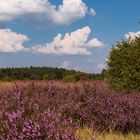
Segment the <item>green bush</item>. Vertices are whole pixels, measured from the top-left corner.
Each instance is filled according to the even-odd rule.
[[[65,82],[77,82],[81,80],[87,80],[88,78],[88,76],[84,73],[74,73],[76,74],[69,75],[63,78],[62,81]]]
[[[2,80],[2,81],[11,82],[12,80],[12,78],[11,77],[7,75],[8,76],[5,76]]]
[[[107,75],[107,79],[114,89],[119,90],[125,91],[140,90],[140,37],[138,37],[134,40],[130,39],[119,42],[117,44],[114,48],[114,45],[110,53],[108,61]]]
[[[49,80],[49,78],[48,74],[44,74],[46,75],[43,75],[43,80]]]

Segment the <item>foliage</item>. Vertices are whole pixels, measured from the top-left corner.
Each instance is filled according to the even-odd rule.
[[[134,40],[130,39],[125,41],[123,40],[122,42],[118,42],[116,46],[112,48],[109,58],[108,65],[107,75],[107,79],[114,89],[119,90],[129,91],[136,90],[140,90],[140,37],[138,37]]]
[[[48,74],[44,74],[46,75],[43,75],[43,80],[49,80],[49,78]]]
[[[81,72],[70,75],[67,76],[62,79],[63,82],[77,82],[81,80],[88,80],[89,78],[87,74],[83,73],[79,73]]]
[[[75,78],[79,78],[80,75],[82,77],[79,79],[82,79],[83,75],[83,73],[76,71],[72,70],[68,70],[61,68],[62,69],[47,67],[25,67],[23,68],[1,68],[0,71],[0,80],[2,80],[6,78],[4,77],[9,77],[14,80],[43,80],[45,75],[47,76],[47,80],[61,80],[66,78],[64,77],[70,76],[70,80],[71,79],[71,75],[74,75]],[[91,79],[99,79],[99,76],[101,80],[102,79],[104,78],[100,77],[100,74],[84,74],[87,75]]]
[[[3,79],[4,82],[8,81],[6,82],[11,82],[12,80],[12,78],[10,76],[6,75]]]
[[[60,82],[48,81],[41,81],[37,82],[17,82],[13,88],[8,88],[0,90],[0,133],[1,139],[40,139],[44,140],[47,139],[68,140],[72,140],[77,139],[75,136],[76,130],[86,125],[90,128],[92,128],[101,132],[106,132],[110,130],[110,129],[117,132],[125,133],[132,132],[136,133],[140,133],[140,104],[139,100],[140,96],[140,93],[133,93],[128,95],[116,93],[108,88],[108,87],[104,82],[100,81],[96,81],[76,83],[65,84]]]

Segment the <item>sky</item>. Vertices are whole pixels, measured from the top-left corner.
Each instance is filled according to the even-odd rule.
[[[4,0],[0,0],[0,67],[16,67],[39,66],[44,66],[55,67],[78,70],[90,73],[100,73],[102,69],[106,67],[106,62],[111,48],[117,41],[121,41],[121,39],[128,39],[129,37],[133,38],[136,36],[140,35],[140,24],[137,23],[140,21],[140,0],[71,0]]]

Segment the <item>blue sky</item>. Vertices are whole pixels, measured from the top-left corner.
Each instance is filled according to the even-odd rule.
[[[63,67],[68,69],[72,69],[79,70],[92,73],[96,73],[100,72],[105,65],[106,60],[110,49],[112,45],[116,42],[126,38],[126,34],[130,36],[140,34],[140,26],[138,23],[140,19],[140,0],[106,0],[108,1],[100,0],[40,0],[11,0],[9,3],[9,0],[6,0],[0,3],[0,67],[13,67],[36,66],[40,66]]]

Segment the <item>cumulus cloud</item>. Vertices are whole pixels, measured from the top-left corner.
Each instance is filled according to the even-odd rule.
[[[48,43],[44,45],[38,45],[33,47],[32,50],[34,52],[48,54],[53,54],[62,55],[66,54],[71,55],[87,55],[91,54],[90,49],[90,48],[95,47],[99,47],[104,46],[104,44],[96,38],[94,38],[90,40],[88,40],[88,38],[91,32],[91,29],[87,26],[70,33],[66,33],[63,38],[62,35],[63,34],[58,34],[51,43]]]
[[[53,5],[47,0],[2,0],[0,6],[0,22],[8,22],[15,19],[21,19],[30,20],[33,22],[37,22],[44,25],[49,23],[61,25],[65,24],[69,24],[82,18],[85,17],[86,14],[88,10],[88,8],[85,3],[81,0],[63,0],[61,5],[55,6],[57,5]],[[96,12],[92,9],[90,9],[90,12],[93,16],[95,13]]]
[[[105,46],[103,42],[102,42],[96,38],[92,39],[87,43],[88,48],[89,47],[100,47]]]
[[[70,69],[71,65],[71,62],[67,60],[65,61],[61,64],[61,68]]]
[[[25,47],[24,49],[23,43],[29,40],[29,38],[25,35],[19,34],[15,32],[13,32],[9,29],[0,29],[0,52],[6,52],[6,53],[10,52],[25,51],[26,49]]]
[[[91,31],[91,29],[87,26],[80,29],[77,29],[77,30],[70,33],[66,33],[64,36],[64,38],[60,33],[55,37],[54,38],[52,42],[44,44],[45,45],[36,45],[32,47],[28,48],[24,47],[24,43],[30,39],[25,35],[19,34],[10,30],[11,29],[0,29],[0,52],[10,52],[27,51],[37,53],[51,54],[62,55],[89,55],[91,54],[91,50],[89,50],[93,47],[100,47],[104,46],[104,43],[103,43],[99,40],[96,38],[94,38],[90,40],[88,39],[90,35]]]
[[[140,36],[140,31],[136,32],[129,32],[126,34],[125,35],[126,39],[136,40],[135,39],[135,38]]]
[[[9,21],[17,18],[20,18],[21,15],[33,13],[38,12],[36,11],[43,12],[45,9],[44,10],[45,6],[43,6],[43,1],[39,0],[3,0],[5,1],[1,1],[0,8],[0,21],[3,22]]]

